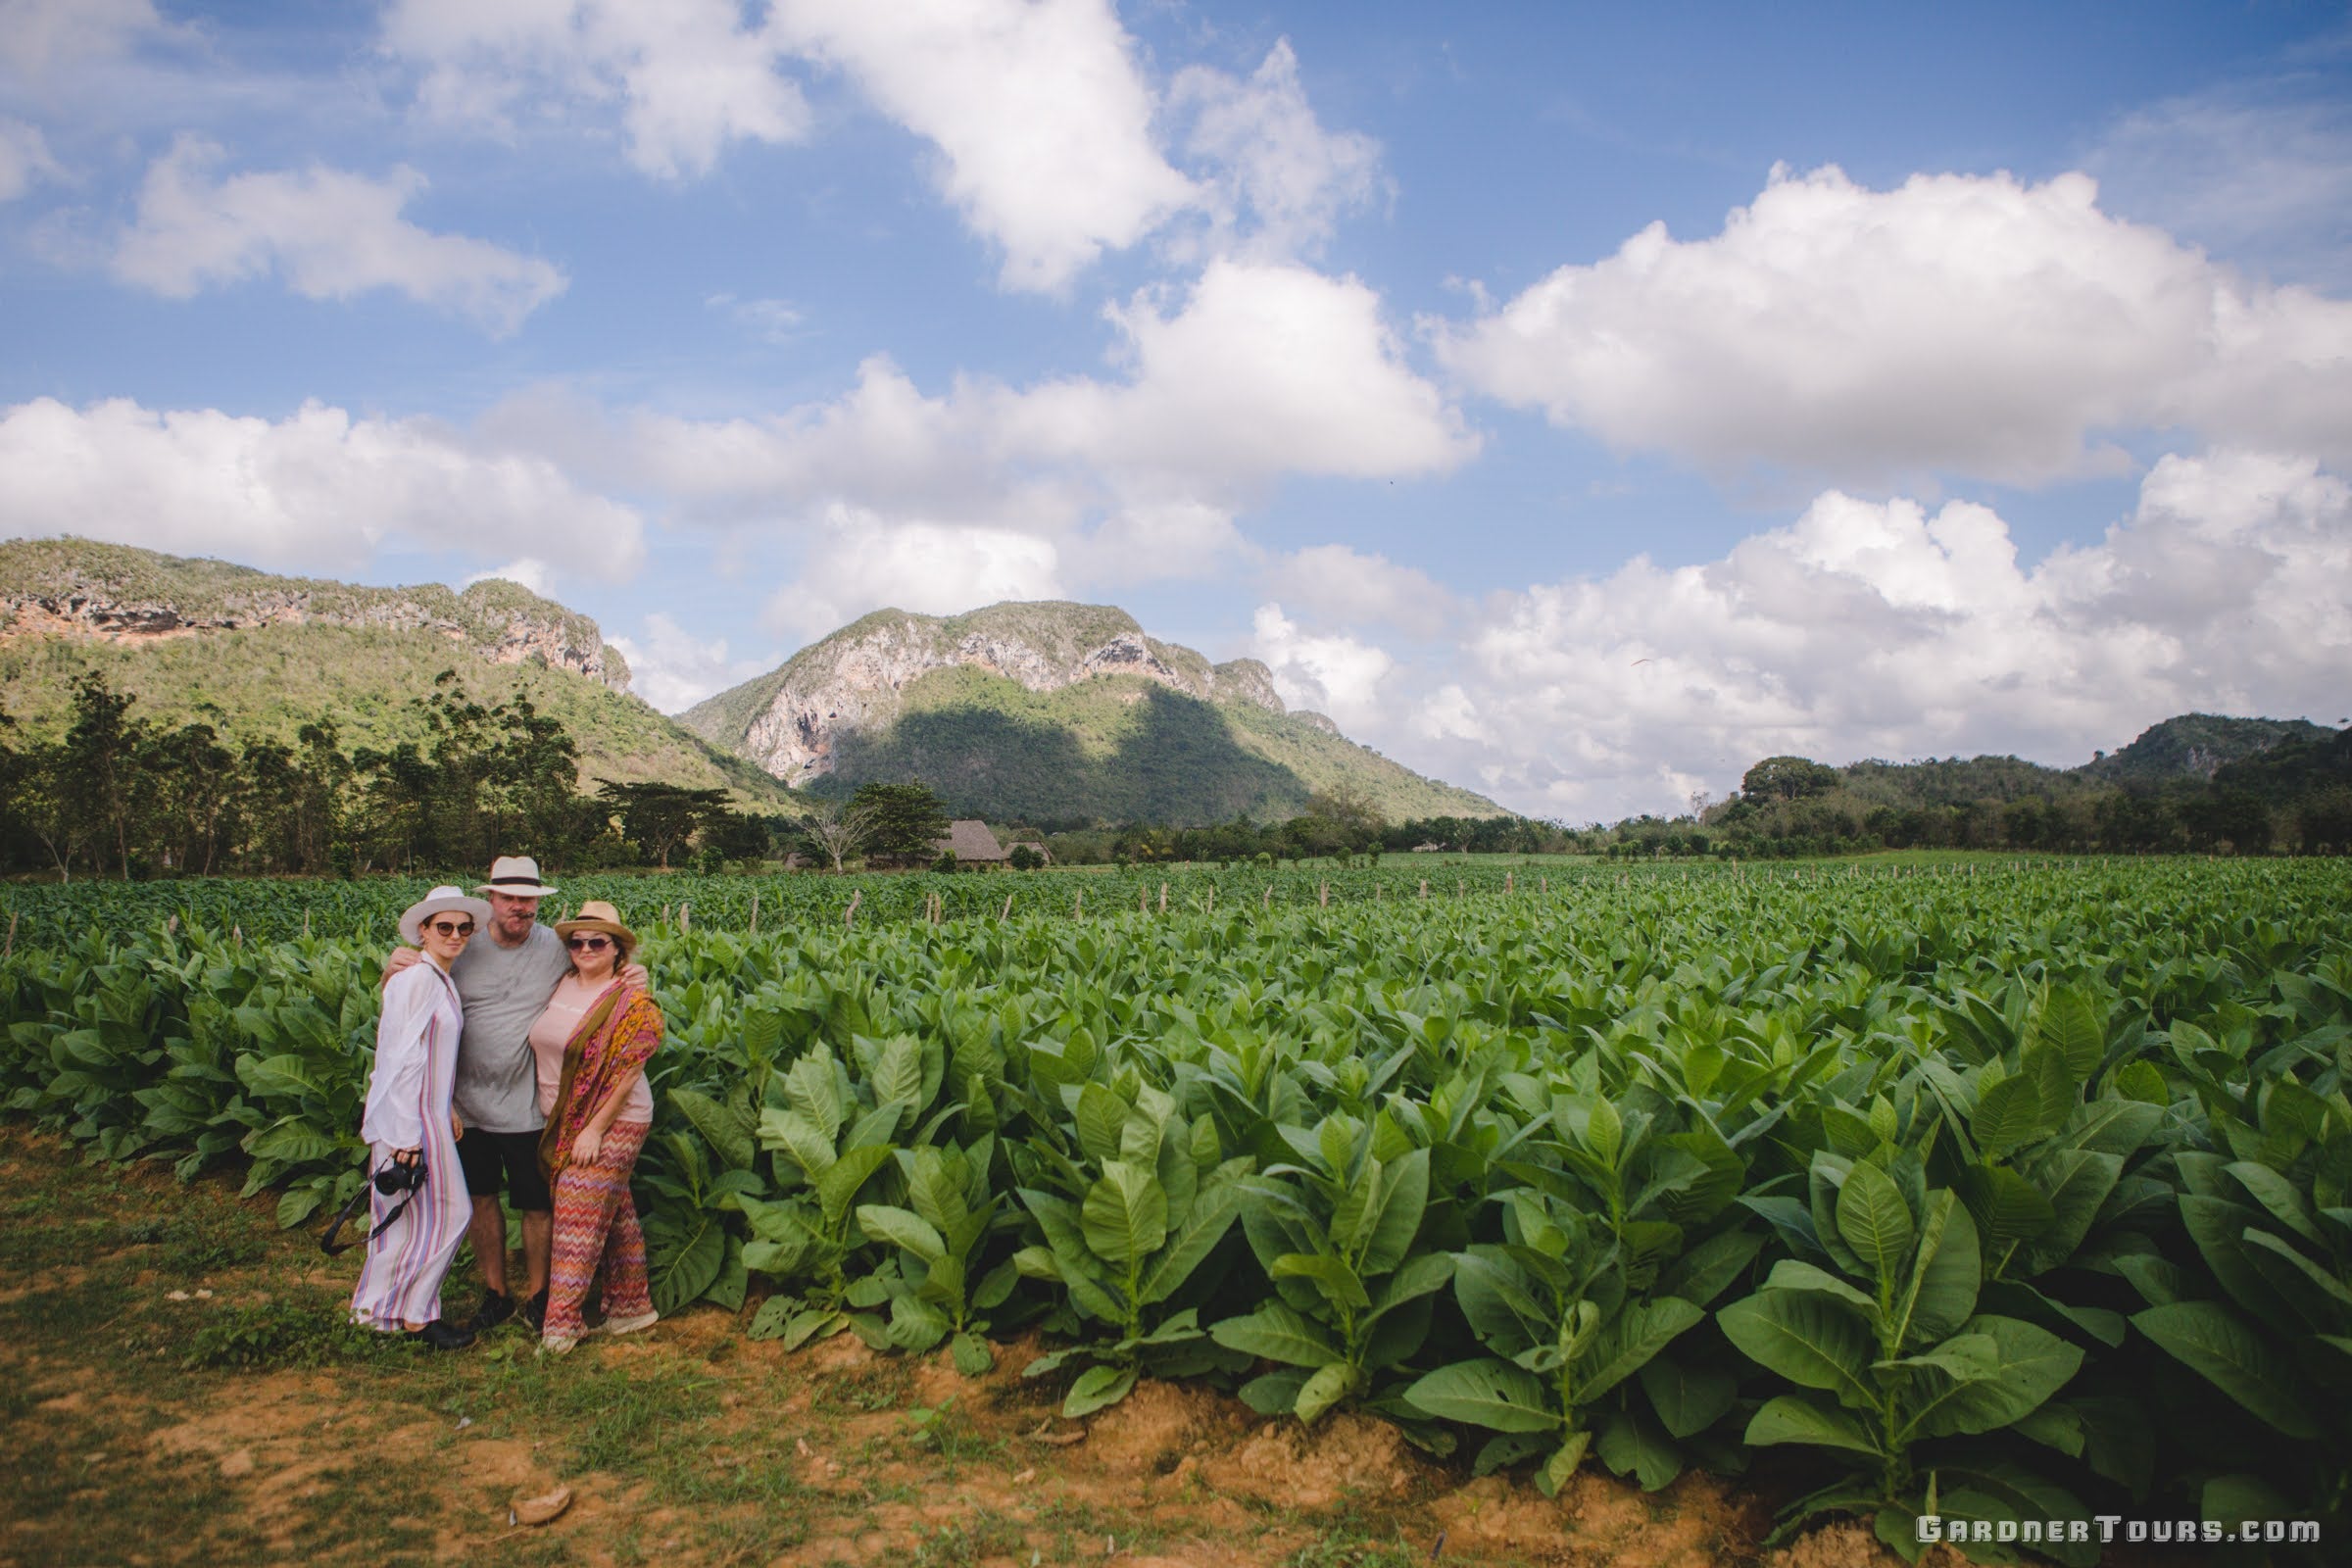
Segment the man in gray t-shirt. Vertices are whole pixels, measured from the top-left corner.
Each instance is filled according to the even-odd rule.
[[[543,1308],[552,1241],[552,1196],[537,1161],[537,1148],[543,1123],[529,1034],[569,964],[564,947],[552,928],[536,923],[539,901],[558,890],[541,885],[534,858],[503,856],[494,862],[489,882],[478,888],[492,908],[488,939],[472,941],[450,968],[465,1010],[451,1104],[462,1126],[457,1152],[473,1206],[467,1234],[488,1294],[467,1326],[481,1333],[511,1315],[518,1303],[508,1288],[508,1233],[501,1196],[509,1197],[521,1217],[526,1313]],[[415,951],[403,949],[387,961],[387,977],[416,959]]]

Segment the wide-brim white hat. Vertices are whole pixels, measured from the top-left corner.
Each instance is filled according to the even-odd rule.
[[[468,896],[453,884],[435,888],[402,914],[399,927],[404,942],[412,946],[419,946],[421,939],[419,927],[424,920],[444,911],[463,912],[472,919],[477,932],[487,926],[491,918],[491,908],[484,900]]]
[[[499,893],[516,897],[535,898],[549,896],[559,892],[556,887],[541,885],[539,867],[531,857],[499,857],[494,860],[488,881],[474,889],[478,894]]]

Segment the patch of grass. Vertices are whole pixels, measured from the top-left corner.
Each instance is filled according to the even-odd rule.
[[[1142,1515],[1129,1511],[1115,1511],[1065,1496],[1056,1496],[1037,1511],[1037,1526],[1054,1532],[1054,1553],[1060,1560],[1106,1556],[1105,1543],[1113,1543],[1118,1550],[1148,1554],[1167,1539],[1167,1532]]]
[[[190,1340],[183,1368],[238,1368],[312,1367],[384,1353],[396,1349],[382,1336],[350,1324],[335,1307],[311,1300],[274,1298],[258,1303],[226,1305],[212,1313]]]
[[[1284,1560],[1283,1568],[1411,1568],[1427,1559],[1428,1554],[1404,1540],[1400,1532],[1380,1540],[1353,1527],[1342,1526],[1318,1536],[1316,1540]]]
[[[851,1375],[824,1380],[815,1390],[815,1406],[821,1412],[831,1414],[862,1414],[906,1406],[913,1387],[911,1366],[899,1359],[878,1360]]]
[[[987,1559],[1014,1555],[1026,1544],[1026,1535],[1018,1524],[994,1512],[981,1512],[919,1536],[911,1559],[911,1568],[969,1568]]]

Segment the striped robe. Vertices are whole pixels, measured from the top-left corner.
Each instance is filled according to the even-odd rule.
[[[396,975],[385,987],[362,1132],[370,1147],[370,1171],[384,1167],[395,1150],[422,1147],[427,1179],[400,1217],[368,1247],[350,1308],[355,1322],[385,1332],[439,1319],[441,1283],[466,1234],[471,1208],[450,1125],[452,1088],[463,1016],[462,1003],[452,979],[428,958]],[[401,1199],[371,1191],[370,1230]]]

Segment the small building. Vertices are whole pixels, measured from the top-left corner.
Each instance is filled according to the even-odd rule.
[[[1002,865],[1007,862],[1009,852],[996,837],[985,822],[979,819],[956,819],[951,823],[949,837],[932,841],[934,856],[953,853],[957,863],[971,865]]]

